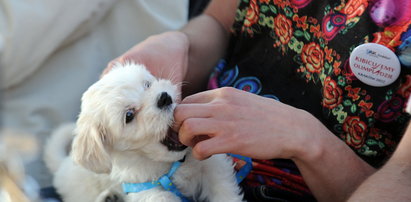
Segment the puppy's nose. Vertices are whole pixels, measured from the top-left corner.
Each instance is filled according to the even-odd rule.
[[[170,105],[171,103],[172,105],[172,99],[170,95],[166,92],[162,92],[157,102],[157,107],[161,109]]]

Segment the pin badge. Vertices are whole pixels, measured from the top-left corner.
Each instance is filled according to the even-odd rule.
[[[397,56],[388,48],[382,45],[374,43],[367,43],[359,46],[354,49],[351,54],[349,60],[350,67],[353,73],[359,80],[368,85],[376,87],[382,87],[387,86],[391,84],[399,77],[401,70],[401,66]]]

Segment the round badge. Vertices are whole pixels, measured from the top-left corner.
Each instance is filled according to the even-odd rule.
[[[384,46],[379,44],[373,43],[367,43],[359,46],[354,49],[351,54],[349,61],[350,67],[355,76],[362,82],[371,86],[377,87],[381,87],[389,85],[393,83],[399,76],[401,70],[401,66],[399,61],[396,55],[391,50]]]

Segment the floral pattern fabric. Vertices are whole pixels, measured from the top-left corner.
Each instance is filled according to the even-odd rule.
[[[408,48],[411,41],[411,33],[410,29],[411,19],[406,13],[411,13],[410,6],[405,6],[403,11],[397,7],[398,15],[384,21],[376,18],[374,13],[383,5],[381,0],[370,1],[366,0],[241,0],[236,15],[236,19],[232,29],[232,38],[227,55],[216,68],[210,80],[210,88],[230,86],[274,99],[310,112],[367,162],[376,167],[380,166],[390,155],[399,141],[409,117],[404,111],[406,101],[410,95],[411,87],[410,63],[400,58],[411,58],[411,52]],[[394,83],[384,87],[374,87],[366,85],[357,79],[351,71],[348,61],[353,48],[365,43],[377,43],[386,46],[398,55],[402,63],[400,76]],[[269,182],[285,189],[294,189],[284,185],[284,173],[275,177],[271,176],[270,180],[262,180],[258,177],[263,170],[254,170],[249,181],[255,185]],[[262,168],[264,164],[275,168],[277,164],[254,160],[256,168]],[[300,185],[298,170],[288,178]],[[307,189],[295,188],[300,193],[307,193]],[[287,174],[295,172],[288,169],[282,169]],[[273,183],[280,178],[279,183]]]

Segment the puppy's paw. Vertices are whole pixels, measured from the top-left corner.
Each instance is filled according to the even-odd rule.
[[[117,192],[118,191],[109,190],[105,190],[107,191],[102,192],[97,199],[96,202],[124,202],[124,199],[122,194]]]
[[[124,202],[123,198],[117,194],[116,193],[112,193],[112,194],[105,197],[104,202]]]

